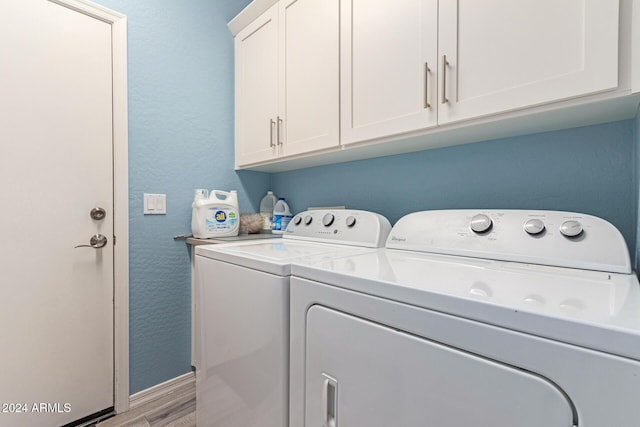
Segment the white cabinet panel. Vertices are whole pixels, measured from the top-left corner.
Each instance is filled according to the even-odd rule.
[[[309,152],[339,145],[339,0],[283,0],[276,4],[236,35],[236,165],[241,166],[270,160],[280,157]]]
[[[280,93],[280,107],[282,140],[281,155],[291,155],[339,145],[339,0],[287,0],[280,3],[280,23],[282,30],[280,39],[281,65],[279,76],[282,89]]]
[[[317,427],[328,425],[359,427],[469,426],[480,427],[573,427],[573,408],[561,390],[541,376],[487,359],[314,304],[307,312],[305,395],[305,427]]]
[[[278,102],[278,57],[277,44],[278,40],[277,5],[275,5],[242,31],[235,37],[236,75],[236,164],[240,165],[270,159],[276,155],[275,133]]]
[[[446,123],[550,102],[616,88],[618,84],[618,1],[584,0],[498,0],[480,3],[476,0],[440,0],[439,44],[441,97],[439,107],[439,123]]]
[[[637,56],[634,49],[636,0],[404,0],[255,0],[229,24],[236,37],[236,167],[272,172],[406,152],[569,127],[582,126],[633,117],[637,110]]]
[[[342,2],[341,78],[342,124],[342,144],[424,128],[436,125],[437,45],[438,0],[349,0]]]
[[[347,0],[342,5],[341,125],[343,145],[428,128],[438,125],[538,105],[618,88],[618,1],[582,0],[500,0],[489,2],[473,0],[413,0],[400,2],[389,0]]]

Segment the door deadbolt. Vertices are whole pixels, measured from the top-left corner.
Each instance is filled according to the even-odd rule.
[[[87,247],[97,249],[102,248],[107,245],[108,240],[106,236],[99,234],[95,234],[97,235],[93,235],[90,239],[89,245],[80,245],[74,247],[76,248]]]
[[[94,208],[90,211],[90,217],[95,220],[100,220],[104,219],[106,215],[106,211],[102,208],[98,207]]]

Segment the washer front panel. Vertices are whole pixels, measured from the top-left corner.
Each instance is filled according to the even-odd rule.
[[[199,350],[198,365],[196,369],[197,405],[197,422],[199,427],[212,427],[238,425],[245,427],[281,427],[287,424],[289,329],[289,278],[277,276],[211,259],[201,257],[197,272],[199,276],[198,299]]]

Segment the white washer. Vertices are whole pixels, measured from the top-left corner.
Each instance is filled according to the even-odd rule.
[[[293,218],[282,238],[217,245],[197,246],[196,251],[197,293],[197,312],[199,339],[196,372],[197,421],[198,427],[288,427],[289,286],[290,264],[294,259],[315,258],[326,260],[373,251],[383,245],[392,226],[387,219],[375,213],[353,210],[318,210],[303,212]]]
[[[383,250],[331,261],[293,262],[291,286],[290,426],[323,426],[412,427],[420,425],[448,426],[527,427],[620,427],[640,424],[640,284],[631,270],[627,248],[621,234],[608,222],[588,215],[546,211],[419,211],[403,218],[394,227]]]

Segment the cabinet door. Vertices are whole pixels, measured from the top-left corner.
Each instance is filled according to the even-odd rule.
[[[619,5],[617,0],[495,0],[488,2],[473,0],[440,0],[439,43],[439,124],[536,105],[616,88],[618,73],[618,13]]]
[[[339,145],[339,0],[282,0],[280,4],[280,70],[279,77],[281,84],[279,108],[280,117],[279,132],[281,155],[289,155],[307,152]]]
[[[236,166],[244,165],[270,159],[276,155],[276,128],[278,93],[278,11],[277,3],[235,37],[236,73]]]
[[[347,0],[342,2],[341,79],[341,139],[344,144],[416,130],[436,125],[437,54],[438,0]]]

